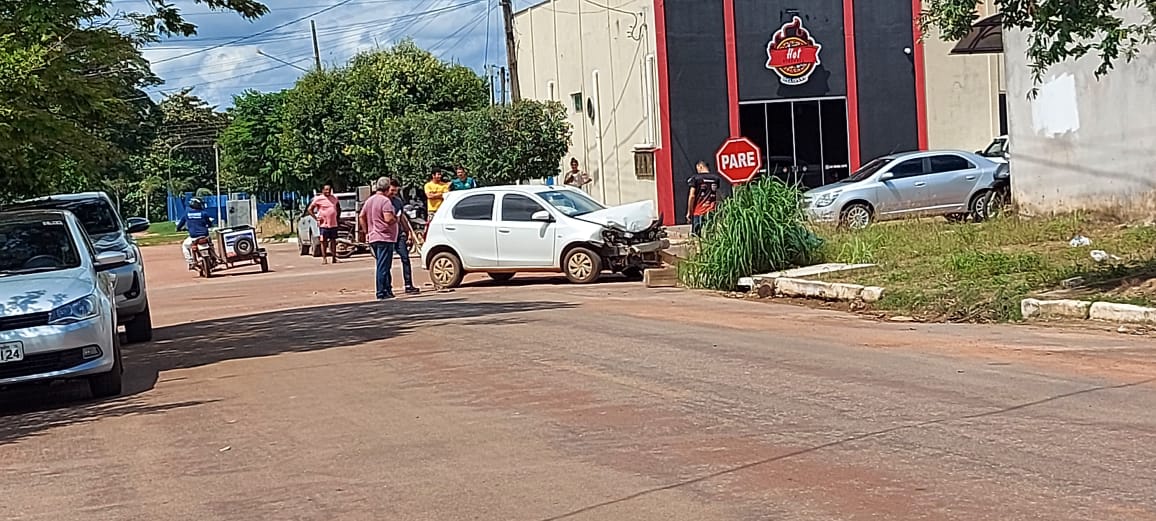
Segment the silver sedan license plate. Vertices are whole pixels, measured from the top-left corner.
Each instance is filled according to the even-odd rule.
[[[0,363],[18,362],[24,360],[24,351],[22,342],[7,342],[5,343],[0,343]]]

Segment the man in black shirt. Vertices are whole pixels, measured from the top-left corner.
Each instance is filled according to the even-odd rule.
[[[724,181],[720,176],[711,172],[704,161],[699,161],[696,165],[696,174],[688,179],[689,193],[686,218],[692,224],[692,235],[700,236],[704,223],[713,212],[717,209],[719,188]]]

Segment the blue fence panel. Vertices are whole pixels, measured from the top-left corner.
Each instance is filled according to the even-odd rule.
[[[259,194],[236,193],[231,195],[237,200],[247,200],[253,198],[258,199],[257,210],[259,220],[275,207],[289,206],[290,213],[298,207],[307,203],[302,195],[291,192],[268,192]],[[170,221],[176,222],[183,218],[187,211],[188,202],[196,195],[190,191],[180,194],[170,194],[167,199],[167,214]],[[200,197],[205,206],[205,211],[215,218],[217,206],[221,207],[222,224],[227,224],[227,209],[230,195],[222,194],[219,198],[214,195]]]

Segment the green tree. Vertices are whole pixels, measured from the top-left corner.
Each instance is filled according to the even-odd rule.
[[[163,121],[148,153],[163,158],[170,180],[168,188],[171,192],[193,191],[204,188],[214,188],[216,183],[216,159],[213,147],[228,124],[228,116],[192,93],[190,89],[183,89],[177,93],[165,97],[159,105]]]
[[[234,97],[234,105],[229,111],[230,123],[221,136],[222,168],[228,185],[235,189],[249,192],[275,188],[300,188],[298,179],[286,175],[281,144],[281,138],[286,92],[266,93],[249,90]]]
[[[347,153],[358,157],[353,166],[363,180],[386,174],[397,176],[420,175],[432,165],[406,165],[417,170],[397,170],[397,161],[391,155],[404,153],[404,149],[381,149],[386,133],[399,131],[397,124],[393,122],[396,118],[411,115],[473,111],[486,107],[488,100],[485,83],[482,78],[468,68],[442,61],[410,40],[405,40],[387,49],[361,53],[352,59],[343,76],[343,86],[345,127],[352,130]],[[442,135],[430,139],[450,140],[461,131],[459,127],[441,128]]]
[[[1013,29],[1028,31],[1028,47],[1027,52],[1034,80],[1038,83],[1050,66],[1092,54],[1100,59],[1100,63],[1095,72],[1099,76],[1107,74],[1120,59],[1130,61],[1143,46],[1152,44],[1156,39],[1156,0],[996,0],[995,4],[1002,14],[1004,30]],[[929,0],[922,15],[922,22],[925,27],[933,27],[940,30],[945,40],[959,40],[966,36],[977,17],[978,0]],[[1126,16],[1131,11],[1136,16]]]
[[[113,11],[111,0],[7,0],[0,3],[0,155],[6,159],[0,166],[0,175],[6,181],[0,189],[0,198],[26,197],[75,186],[98,188],[106,173],[148,143],[155,109],[142,89],[159,82],[140,53],[140,46],[163,35],[192,35],[197,29],[181,17],[178,8],[166,2],[149,1],[145,11]],[[266,7],[252,0],[193,0],[217,9],[233,10],[250,19],[266,13]]]
[[[386,174],[400,178],[407,185],[423,184],[430,166],[465,166],[481,183],[489,185],[507,184],[522,180],[545,178],[559,174],[559,165],[570,144],[571,130],[564,107],[557,103],[524,100],[508,107],[499,106],[472,111],[453,111],[430,113],[417,113],[387,120],[377,134],[379,141],[370,147],[351,147],[351,155],[357,165],[371,165]]]
[[[353,133],[345,116],[345,103],[341,96],[344,72],[340,70],[323,70],[306,73],[285,96],[281,145],[285,152],[286,186],[314,186],[321,183],[330,182],[345,187],[356,182],[352,164],[346,153],[346,146],[352,141]]]

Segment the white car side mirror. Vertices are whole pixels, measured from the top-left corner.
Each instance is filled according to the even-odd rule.
[[[546,222],[552,222],[554,219],[548,211],[544,210],[540,210],[531,215],[531,221]]]
[[[879,178],[880,181],[886,181],[894,179],[895,175],[891,172],[888,172],[881,174]]]

